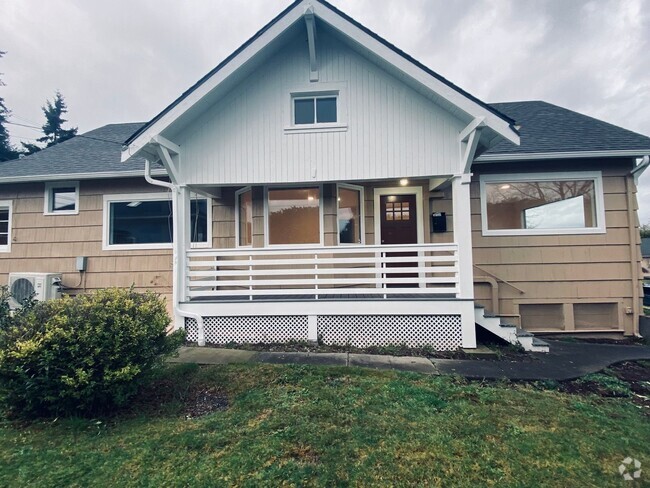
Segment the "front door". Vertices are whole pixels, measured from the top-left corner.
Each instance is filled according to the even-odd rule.
[[[380,195],[380,237],[382,245],[417,244],[417,227],[416,194],[402,194],[400,195]],[[417,278],[417,273],[391,273],[384,275],[393,278]],[[417,267],[417,262],[396,262],[394,263],[387,263],[387,267]],[[418,252],[396,252],[387,254],[387,257],[416,256]],[[401,283],[397,284],[388,284],[387,287],[406,287],[417,286],[417,283]]]

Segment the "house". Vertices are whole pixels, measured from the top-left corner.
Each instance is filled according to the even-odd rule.
[[[430,345],[442,350],[476,346],[476,324],[530,350],[547,351],[529,332],[637,334],[641,302],[641,275],[635,181],[648,164],[650,138],[541,101],[486,104],[435,73],[323,0],[296,1],[147,124],[111,124],[20,160],[0,164],[0,217],[8,222],[0,232],[0,276],[19,271],[64,271],[64,285],[79,291],[132,284],[167,295],[176,327],[186,327],[190,340],[206,343],[320,340],[326,343]],[[75,272],[75,257],[88,257],[86,271]]]

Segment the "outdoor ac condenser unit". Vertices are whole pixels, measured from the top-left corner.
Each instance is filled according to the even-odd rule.
[[[61,294],[60,288],[62,277],[61,273],[9,273],[9,290],[11,294],[10,303],[11,308],[21,307],[24,300],[33,295],[35,300],[42,301],[60,298]]]

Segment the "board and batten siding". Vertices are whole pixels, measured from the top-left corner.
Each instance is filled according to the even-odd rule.
[[[169,311],[171,308],[172,282],[172,249],[158,250],[102,250],[103,198],[104,194],[139,193],[157,193],[161,189],[148,184],[143,179],[88,180],[80,182],[79,213],[72,215],[44,215],[44,183],[9,184],[0,186],[0,200],[12,200],[13,214],[11,236],[12,242],[11,253],[0,253],[0,284],[7,285],[9,273],[24,272],[63,273],[63,284],[70,289],[65,291],[72,294],[110,287],[128,287],[134,284],[136,291],[151,290],[166,297]],[[76,271],[76,259],[79,255],[88,257],[86,277],[82,283],[80,273]]]
[[[635,330],[634,315],[625,312],[633,307],[633,286],[641,287],[632,280],[631,265],[632,260],[640,266],[639,242],[633,242],[634,254],[630,243],[630,225],[638,228],[638,221],[629,222],[626,183],[632,164],[621,161],[610,163],[601,160],[579,163],[572,162],[560,163],[541,162],[489,169],[494,173],[539,172],[542,168],[546,171],[581,171],[602,170],[605,208],[606,233],[581,235],[511,236],[482,236],[479,173],[483,167],[475,167],[471,190],[473,256],[476,276],[491,276],[500,278],[499,287],[499,314],[512,315],[511,320],[518,324],[522,310],[531,315],[529,329],[534,330],[561,331],[618,330],[631,334]],[[492,308],[489,287],[485,284],[475,284],[475,295],[479,303]]]
[[[369,61],[323,30],[319,32],[318,44],[319,82],[309,83],[309,59],[306,36],[297,36],[234,89],[178,134],[168,136],[182,148],[180,167],[182,179],[189,184],[248,184],[323,181],[337,181],[458,174],[459,158],[458,134],[466,125],[418,92]],[[284,131],[290,124],[292,106],[290,93],[296,89],[327,90],[333,84],[341,87],[339,118],[348,129],[336,132],[295,133]]]

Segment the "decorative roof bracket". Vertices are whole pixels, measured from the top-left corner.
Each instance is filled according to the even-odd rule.
[[[307,31],[309,51],[310,61],[310,81],[315,82],[319,80],[319,76],[316,52],[316,26],[313,6],[309,5],[305,10],[304,15]]]

